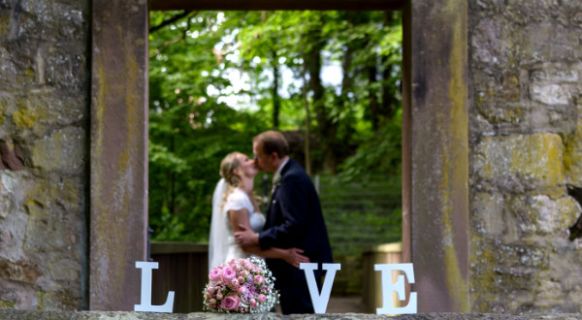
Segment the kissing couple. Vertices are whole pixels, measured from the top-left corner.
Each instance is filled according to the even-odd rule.
[[[265,258],[267,265],[275,277],[275,287],[280,293],[280,303],[283,314],[302,313],[314,313],[304,272],[298,267],[301,262],[332,263],[332,253],[318,195],[311,180],[300,164],[289,157],[289,145],[282,133],[275,131],[266,131],[256,136],[253,140],[254,160],[239,152],[232,152],[223,159],[220,166],[220,174],[222,178],[218,183],[213,196],[213,208],[209,244],[209,270],[216,266],[234,258],[244,258],[252,255]],[[273,175],[273,185],[265,217],[260,211],[253,193],[253,181],[259,170]],[[315,274],[320,287],[322,274],[319,270]]]

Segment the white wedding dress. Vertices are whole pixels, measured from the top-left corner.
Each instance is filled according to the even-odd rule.
[[[209,242],[209,270],[233,258],[243,258],[247,256],[237,244],[236,244],[231,226],[229,222],[227,212],[230,210],[240,210],[245,209],[250,213],[248,217],[250,225],[253,231],[258,232],[263,229],[265,222],[265,218],[263,214],[254,211],[254,207],[248,195],[239,188],[235,188],[228,196],[223,205],[222,204],[223,199],[226,188],[225,182],[221,179],[216,188],[213,199],[213,209]]]

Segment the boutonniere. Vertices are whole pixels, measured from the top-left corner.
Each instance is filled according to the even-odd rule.
[[[279,173],[276,173],[273,178],[272,188],[272,192],[280,185],[281,181],[281,177]]]

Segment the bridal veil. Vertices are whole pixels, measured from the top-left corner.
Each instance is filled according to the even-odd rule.
[[[228,246],[228,234],[226,218],[222,213],[221,206],[226,188],[226,183],[223,178],[218,182],[214,191],[212,203],[212,212],[209,242],[208,255],[209,271],[218,265],[224,263],[227,254]]]

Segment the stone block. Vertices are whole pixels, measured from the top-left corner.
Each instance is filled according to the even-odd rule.
[[[87,67],[87,61],[84,55],[86,48],[84,47],[71,46],[73,47],[54,48],[48,50],[45,59],[44,57],[46,68],[45,72],[46,76],[46,81],[48,85],[57,89],[74,94],[81,91],[88,86]]]
[[[4,279],[0,279],[0,300],[2,304],[7,305],[15,309],[35,309],[37,306],[36,291],[33,286]]]
[[[536,289],[536,307],[541,308],[547,308],[555,306],[559,306],[563,304],[566,294],[562,288],[560,283],[548,277],[540,280],[540,285]]]
[[[487,312],[516,312],[525,305],[530,307],[534,300],[534,289],[538,286],[537,275],[540,269],[547,269],[547,254],[542,250],[531,245],[507,245],[498,239],[486,239],[473,244],[475,249],[472,253],[471,262],[472,310]]]
[[[10,138],[0,139],[0,156],[1,158],[0,169],[6,169],[16,171],[24,169],[24,152],[21,146],[17,144]]]
[[[567,230],[576,220],[582,211],[579,204],[572,197],[565,195],[559,198],[555,198],[545,194],[532,194],[534,195],[513,196],[509,206],[512,213],[516,218],[518,229],[520,233],[520,238],[533,235],[561,234],[567,238]]]
[[[70,219],[66,219],[61,211],[52,207],[45,207],[37,203],[27,203],[26,209],[29,216],[24,247],[26,251],[37,254],[56,255],[64,251],[68,248],[67,239],[69,234],[78,232],[81,228],[76,228],[71,223]],[[50,238],[50,241],[45,240]]]
[[[549,271],[552,275],[548,278],[560,280],[564,291],[571,291],[576,289],[582,287],[582,257],[580,257],[580,252],[575,245],[564,237],[563,240],[553,241],[550,252],[550,258],[549,263],[550,267]]]
[[[571,87],[567,85],[562,85],[553,83],[547,84],[535,83],[530,86],[530,96],[532,100],[545,104],[550,105],[569,105],[571,102]]]
[[[470,39],[471,47],[472,59],[474,62],[489,68],[499,68],[506,65],[507,61],[507,53],[511,51],[512,44],[508,41],[504,41],[510,36],[511,31],[507,25],[500,19],[493,18],[491,19],[483,19],[476,21],[476,25],[473,26],[473,31]]]
[[[4,260],[0,260],[0,278],[15,281],[31,284],[35,283],[40,274],[40,272],[37,267],[28,263],[23,261],[19,261],[13,262]]]
[[[10,261],[20,261],[27,258],[27,255],[24,250],[24,242],[28,220],[27,215],[23,212],[15,211],[17,212],[12,212],[5,218],[0,221],[0,259],[4,259]]]
[[[521,104],[507,104],[502,107],[499,106],[495,103],[489,103],[487,104],[481,104],[478,108],[482,116],[490,123],[494,125],[502,126],[506,124],[510,124],[517,128],[521,126],[527,126],[528,124],[527,120],[531,114],[527,107]]]
[[[57,206],[65,210],[66,215],[77,214],[83,210],[85,189],[82,178],[78,177],[59,177],[57,182],[48,178],[46,179],[38,179],[33,182],[26,193],[25,205],[34,204],[40,205],[44,207]]]
[[[80,295],[69,288],[66,287],[63,289],[52,291],[38,291],[37,295],[39,302],[39,309],[44,310],[78,310],[81,303],[81,299]]]
[[[0,47],[0,88],[4,89],[11,88],[6,84],[13,83],[18,74],[18,69],[15,63],[11,60],[11,55],[7,49],[3,47]]]
[[[524,32],[523,41],[520,48],[523,63],[531,63],[549,61],[559,61],[563,63],[576,62],[582,58],[582,52],[579,46],[579,30],[573,28],[569,28],[547,21],[536,24],[529,24],[527,28],[520,28],[519,30]]]
[[[6,121],[6,116],[14,107],[14,99],[12,95],[10,94],[2,93],[0,87],[0,136],[4,136],[5,134],[5,130],[4,125]]]
[[[576,67],[570,64],[558,63],[544,63],[533,68],[530,72],[530,81],[534,82],[559,83],[578,83],[580,77]]]
[[[57,281],[66,281],[75,282],[80,280],[81,266],[80,261],[76,261],[68,258],[59,258],[60,259],[55,259],[55,261],[47,261],[48,267],[48,271],[52,280]]]
[[[73,174],[81,174],[85,168],[86,158],[86,143],[87,139],[85,130],[77,127],[69,127],[55,131],[52,135],[39,140],[35,141],[31,151],[32,165],[45,171],[55,171]]]
[[[572,105],[575,96],[580,93],[580,89],[575,85],[579,83],[580,76],[575,64],[559,63],[544,63],[533,66],[529,71],[529,76],[530,88],[529,92],[531,100],[539,102],[548,105]]]
[[[498,247],[500,256],[501,256],[499,260],[504,267],[515,268],[515,274],[525,274],[530,272],[528,271],[519,271],[524,269],[519,268],[531,268],[535,270],[542,270],[548,268],[548,252],[542,247],[535,243],[533,244],[515,244],[509,245],[503,244]]]
[[[479,231],[483,236],[495,238],[504,234],[506,230],[506,225],[504,217],[505,203],[502,195],[498,194],[493,194],[482,192],[475,194],[472,203],[472,211],[475,219],[477,219],[480,226]]]
[[[0,172],[0,217],[5,218],[16,208],[18,203],[21,202],[17,198],[18,195],[15,193],[21,193],[19,186],[18,188],[19,182],[9,171],[5,174]]]
[[[44,136],[56,127],[60,127],[74,125],[86,118],[88,111],[86,107],[87,99],[83,97],[60,95],[58,91],[49,89],[33,91],[25,96],[17,96],[15,106],[15,110],[12,114],[12,122],[20,137],[29,138],[33,135],[36,136]]]
[[[0,9],[0,39],[5,39],[8,37],[10,30],[10,11],[8,10],[4,10]]]
[[[575,312],[582,313],[582,308],[581,306],[577,306],[577,302],[582,301],[582,287],[577,287],[576,289],[569,292],[568,293],[568,298],[572,303],[576,305],[576,310],[577,309]]]
[[[578,88],[577,84],[579,79],[577,64],[555,63],[539,63],[532,66],[507,66],[500,70],[498,66],[475,70],[473,74],[475,108],[480,116],[495,128],[494,132],[505,135],[512,134],[539,132],[567,133],[574,130],[576,124],[577,112],[573,103],[582,88]],[[487,133],[488,129],[471,128]],[[475,115],[470,116],[475,120]]]
[[[541,1],[515,1],[505,2],[503,5],[499,6],[500,11],[507,20],[513,22],[517,25],[522,26],[533,23],[540,23],[550,21],[553,23],[565,26],[569,26],[569,15],[579,7],[574,0],[565,1],[543,0]]]
[[[13,172],[6,170],[0,172],[0,191],[6,194],[10,194],[14,204],[21,204],[25,198],[26,192],[30,184],[31,175],[25,172]]]
[[[483,137],[480,143],[476,146],[473,169],[477,176],[485,182],[503,189],[515,191],[533,189],[540,187],[550,187],[565,183],[562,154],[564,149],[559,135],[547,133],[535,133],[537,134],[524,135]]]
[[[574,133],[569,135],[565,135],[564,140],[565,147],[564,152],[564,159],[565,175],[568,183],[582,188],[582,119],[579,119]]]
[[[477,93],[475,100],[476,104],[478,107],[483,104],[493,104],[501,102],[504,104],[511,103],[517,103],[521,101],[521,94],[522,86],[519,72],[516,70],[505,70],[501,73],[488,74],[488,72],[476,70],[473,76],[475,83],[475,89]]]

